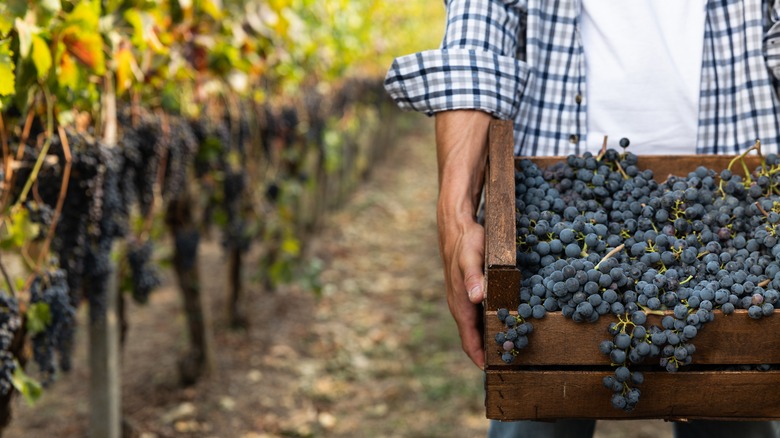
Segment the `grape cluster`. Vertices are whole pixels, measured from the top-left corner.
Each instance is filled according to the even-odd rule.
[[[741,176],[727,169],[719,173],[701,166],[684,177],[671,177],[659,185],[651,170],[639,170],[637,157],[631,152],[608,150],[599,155],[570,156],[563,162],[543,170],[528,160],[520,160],[515,176],[516,190],[517,261],[523,277],[519,295],[518,317],[505,317],[506,309],[499,310],[502,322],[544,317],[545,313],[557,311],[577,322],[596,322],[602,315],[617,315],[618,322],[609,325],[610,338],[599,345],[614,368],[614,374],[604,379],[604,385],[613,391],[612,406],[631,412],[639,400],[643,376],[634,365],[654,357],[660,366],[671,372],[692,363],[697,333],[714,318],[716,308],[726,315],[745,308],[752,319],[770,315],[780,306],[780,172],[780,158],[769,154],[757,170]],[[520,352],[502,341],[513,327],[509,325],[495,337],[503,360],[508,363]],[[661,326],[647,324],[648,314],[663,315]]]
[[[37,275],[30,286],[30,304],[43,303],[48,307],[49,320],[44,330],[35,334],[32,338],[33,350],[33,357],[39,368],[44,378],[44,383],[52,383],[57,369],[55,356],[59,355],[60,369],[68,369],[70,362],[71,346],[75,324],[75,309],[71,303],[65,272],[59,269]]]
[[[512,315],[505,309],[501,309],[498,313],[499,318],[509,329],[505,332],[496,333],[495,342],[503,348],[502,360],[507,363],[511,363],[520,350],[524,348],[528,345],[528,336],[533,332],[533,326],[531,322],[527,321],[531,316],[530,307],[524,307],[522,312],[516,316]]]
[[[152,241],[148,239],[142,242],[138,241],[133,241],[128,243],[127,252],[127,259],[131,272],[132,296],[135,301],[142,304],[147,303],[150,292],[161,285],[161,280],[158,272],[155,268],[151,259],[153,251]]]
[[[11,349],[16,335],[21,326],[21,320],[17,298],[4,291],[0,291],[0,395],[6,396],[12,389],[12,381],[13,375],[16,369],[16,361]]]
[[[196,138],[201,147],[195,161],[196,172],[202,183],[204,192],[208,195],[209,203],[204,213],[205,221],[210,223],[218,209],[223,213],[224,221],[223,246],[228,249],[236,249],[243,252],[249,249],[251,241],[248,228],[247,207],[248,182],[246,171],[246,147],[251,140],[250,126],[246,117],[235,121],[228,116],[215,120],[204,119],[193,125]],[[216,183],[215,178],[222,181],[221,188]],[[210,179],[209,174],[218,176]]]

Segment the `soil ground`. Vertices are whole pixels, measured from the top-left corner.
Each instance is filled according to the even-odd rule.
[[[205,242],[200,259],[203,285],[213,312],[217,367],[211,377],[185,389],[178,384],[177,360],[186,345],[181,304],[171,275],[145,306],[130,305],[128,338],[123,353],[122,390],[123,412],[128,427],[139,437],[223,437],[254,438],[283,436],[306,437],[484,437],[488,426],[484,413],[481,373],[460,350],[457,332],[444,299],[435,225],[436,172],[431,120],[426,120],[402,139],[343,209],[329,216],[317,237],[308,242],[313,257],[323,261],[321,297],[292,284],[271,293],[263,290],[252,269],[252,255],[247,262],[247,313],[252,319],[248,330],[229,330],[225,315],[226,262],[217,242]],[[88,414],[85,329],[80,329],[73,371],[51,386],[34,409],[16,399],[15,417],[5,437],[85,437]],[[671,437],[671,425],[660,421],[599,422],[595,437]]]

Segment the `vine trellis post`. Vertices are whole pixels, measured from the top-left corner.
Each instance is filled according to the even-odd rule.
[[[88,436],[92,438],[121,438],[121,379],[119,353],[118,272],[116,265],[112,260],[105,290],[105,309],[90,307],[89,324],[89,363],[90,371],[89,394],[90,414],[88,428]],[[105,91],[103,97],[104,122],[103,129],[103,141],[107,147],[117,147],[116,97],[111,75],[105,75]]]

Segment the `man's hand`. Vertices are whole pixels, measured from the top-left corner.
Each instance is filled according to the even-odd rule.
[[[437,212],[440,251],[444,266],[448,305],[458,327],[463,349],[478,367],[484,367],[484,348],[480,325],[481,317],[478,305],[484,299],[485,281],[483,270],[485,239],[483,227],[476,222],[476,215],[484,179],[487,151],[487,135],[491,116],[481,111],[463,110],[442,112],[436,115],[436,135],[439,173],[439,196]]]

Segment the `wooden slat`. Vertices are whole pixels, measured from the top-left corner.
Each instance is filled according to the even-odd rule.
[[[637,165],[641,169],[653,169],[656,181],[664,181],[669,175],[684,176],[701,166],[719,171],[728,167],[729,163],[734,157],[727,155],[688,155],[668,156],[664,155],[654,156],[648,155],[639,157]],[[546,168],[566,159],[566,157],[556,156],[558,157],[528,157],[541,168]],[[751,155],[744,158],[748,168],[751,172],[760,165],[760,157]],[[733,172],[742,175],[744,173],[740,163],[738,163],[731,167]],[[505,183],[514,184],[514,179],[504,181]]]
[[[611,372],[585,371],[488,371],[486,377],[486,409],[488,418],[507,421],[516,420],[551,420],[565,418],[626,419],[658,418],[667,420],[716,418],[738,420],[757,420],[780,419],[780,391],[776,391],[780,384],[780,371],[761,371],[739,372],[735,371],[675,373],[659,372],[645,373],[645,382],[639,386],[642,392],[641,398],[635,410],[629,413],[612,408],[610,402],[611,392],[602,385],[602,379]]]
[[[513,267],[487,268],[487,287],[488,293],[485,300],[485,308],[495,314],[495,311],[501,308],[516,309],[519,304],[519,294],[520,282],[521,276],[519,270]]]
[[[486,316],[486,343],[487,369],[507,369],[525,366],[596,365],[609,365],[609,359],[598,350],[598,345],[602,340],[611,338],[607,331],[608,323],[618,320],[613,315],[605,316],[595,323],[576,323],[566,318],[559,312],[552,312],[540,320],[531,320],[535,330],[529,337],[529,344],[514,361],[512,365],[506,365],[500,358],[499,348],[494,341],[495,333],[506,329],[493,311],[487,311]],[[775,315],[757,320],[748,317],[746,310],[738,310],[732,315],[725,315],[716,310],[714,321],[706,324],[692,342],[697,348],[693,356],[695,364],[780,364],[780,336],[766,334],[780,333],[780,310],[775,310]],[[647,325],[661,326],[659,316],[649,315]],[[647,365],[657,364],[657,359],[647,359]]]
[[[513,121],[505,121],[495,120],[490,123],[488,142],[489,146],[488,155],[488,170],[486,176],[486,205],[491,207],[485,209],[486,249],[486,261],[487,267],[507,266],[511,267],[515,266],[516,258],[515,242],[516,238],[515,211],[514,168],[513,141]]]

